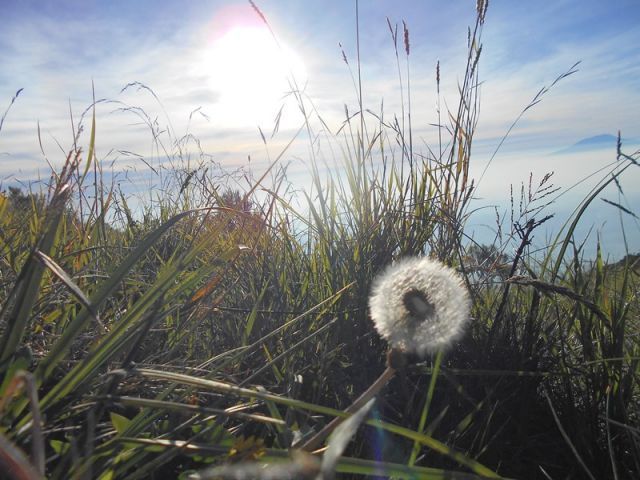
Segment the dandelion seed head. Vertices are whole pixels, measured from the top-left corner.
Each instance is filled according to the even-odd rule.
[[[452,269],[425,257],[409,257],[398,261],[381,273],[374,281],[369,301],[370,312],[378,333],[394,347],[423,356],[448,347],[460,337],[469,318],[470,302],[469,295],[460,278]]]

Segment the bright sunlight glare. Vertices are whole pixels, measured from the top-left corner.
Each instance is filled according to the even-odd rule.
[[[268,28],[260,26],[238,26],[230,29],[223,35],[213,40],[210,45],[203,53],[203,59],[200,65],[201,73],[208,77],[208,85],[219,97],[216,106],[216,112],[224,122],[233,126],[255,126],[257,122],[272,121],[276,114],[287,92],[291,91],[290,79],[294,77],[299,84],[305,73],[302,61],[287,47],[277,43]]]

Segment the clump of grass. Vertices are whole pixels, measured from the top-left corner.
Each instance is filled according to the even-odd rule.
[[[244,192],[228,191],[225,178],[211,177],[205,155],[195,167],[190,161],[188,136],[175,140],[172,128],[157,149],[169,158],[172,170],[162,170],[161,190],[136,212],[131,198],[103,180],[101,163],[95,156],[95,114],[86,155],[75,147],[42,194],[13,192],[0,195],[0,301],[0,461],[15,478],[88,478],[227,477],[241,474],[331,478],[334,473],[405,478],[471,478],[477,476],[630,478],[640,473],[637,429],[640,395],[638,391],[638,263],[636,255],[607,266],[599,244],[593,263],[574,237],[575,227],[611,176],[588,196],[543,256],[530,251],[531,240],[546,219],[534,201],[548,201],[550,178],[543,179],[510,223],[515,254],[509,256],[501,244],[480,247],[464,241],[464,229],[474,185],[469,176],[472,141],[478,113],[478,68],[487,2],[478,2],[476,23],[469,33],[469,53],[456,109],[447,113],[452,123],[445,127],[438,118],[439,142],[433,152],[418,152],[412,135],[409,71],[402,77],[398,51],[409,61],[409,27],[404,23],[400,50],[397,31],[388,22],[398,62],[404,112],[392,123],[364,108],[360,81],[355,82],[359,111],[348,113],[338,135],[344,139],[344,175],[321,178],[319,164],[312,164],[313,188],[302,211],[293,207],[281,173],[268,195],[256,195],[276,162]],[[353,412],[346,407],[384,371],[386,344],[376,335],[367,306],[373,278],[395,259],[411,255],[430,255],[460,272],[473,300],[469,331],[450,351],[411,363],[394,378],[375,403]],[[296,450],[335,418],[345,418],[354,413],[329,440],[323,459]],[[613,179],[637,164],[637,157],[620,151]],[[156,142],[163,138],[156,122],[138,108],[124,108],[146,120]],[[293,89],[303,112],[314,112],[298,88]],[[314,118],[305,113],[305,128],[314,140]],[[441,79],[436,65],[438,97]]]

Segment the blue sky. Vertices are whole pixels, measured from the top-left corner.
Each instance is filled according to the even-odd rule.
[[[353,69],[355,62],[355,2],[273,0],[255,1],[267,18],[282,47],[276,49],[247,1],[31,1],[5,0],[0,3],[0,109],[3,113],[18,89],[25,88],[9,112],[0,133],[0,183],[46,175],[49,163],[60,164],[72,143],[71,114],[75,125],[92,100],[92,81],[97,99],[106,99],[97,106],[97,155],[111,170],[144,169],[144,163],[162,162],[162,156],[132,107],[140,107],[175,139],[190,132],[201,141],[200,147],[225,168],[257,168],[291,139],[302,121],[294,101],[286,100],[279,131],[266,152],[257,127],[269,135],[287,87],[283,71],[291,71],[328,127],[335,132],[344,118],[344,104],[355,112],[357,100],[351,76],[342,59],[340,43]],[[481,108],[473,156],[474,172],[479,175],[511,123],[539,89],[580,60],[579,72],[557,84],[541,103],[525,115],[493,161],[478,193],[488,202],[498,203],[508,195],[508,184],[526,180],[531,170],[539,179],[553,166],[558,185],[565,188],[614,159],[614,151],[593,152],[572,162],[545,156],[593,135],[621,133],[636,144],[640,134],[640,3],[636,0],[527,2],[491,0],[483,34]],[[377,111],[384,100],[385,115],[399,114],[401,101],[394,52],[386,21],[409,25],[411,48],[410,57],[412,118],[417,137],[431,146],[436,132],[428,124],[436,121],[435,64],[441,62],[443,99],[447,105],[456,105],[457,83],[464,71],[468,26],[474,22],[475,2],[362,0],[359,5],[362,73],[365,106]],[[305,142],[282,160],[290,163],[291,174],[303,177],[308,168]],[[632,176],[625,191],[632,197],[639,198],[637,176]],[[138,81],[154,90],[161,102],[161,106],[147,91],[125,85]],[[79,143],[87,145],[87,122]],[[43,154],[37,137],[40,124]],[[571,210],[567,202],[558,208]]]

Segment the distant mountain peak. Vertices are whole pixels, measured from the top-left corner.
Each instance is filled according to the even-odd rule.
[[[601,145],[603,146],[617,143],[617,136],[612,135],[608,134],[601,134],[599,135],[593,136],[582,139],[569,148],[573,148],[583,146],[588,146]]]
[[[594,136],[583,138],[571,146],[554,153],[559,154],[572,153],[591,150],[596,150],[608,148],[615,148],[617,141],[617,136],[609,134],[600,134]]]

